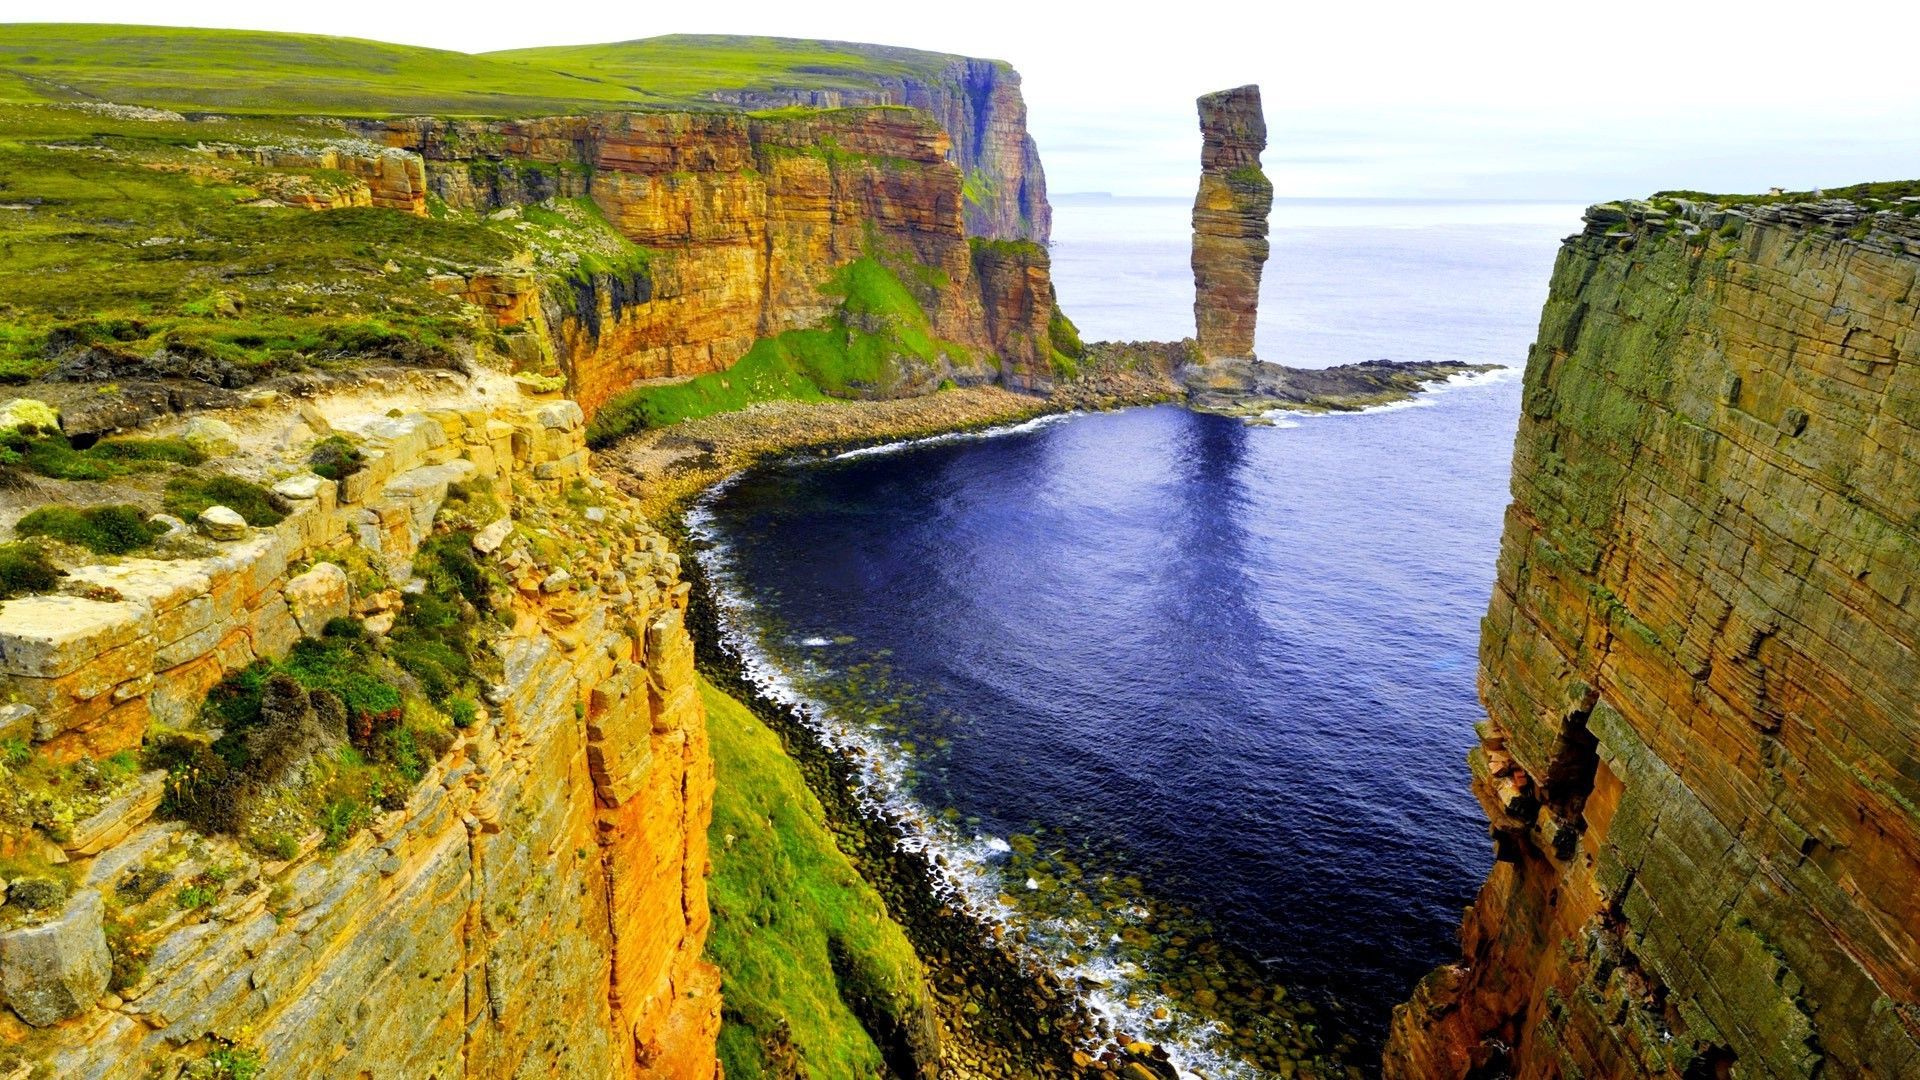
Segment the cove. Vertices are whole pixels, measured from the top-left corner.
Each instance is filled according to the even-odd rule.
[[[739,477],[701,505],[695,529],[733,647],[805,699],[868,764],[871,798],[910,808],[970,896],[1082,985],[1122,1029],[1183,1047],[1189,1065],[1248,1075],[1284,1059],[1372,1060],[1389,1012],[1423,972],[1450,955],[1459,913],[1488,869],[1484,822],[1469,793],[1464,756],[1475,738],[1475,650],[1507,493],[1507,446],[1520,398],[1515,370],[1450,385],[1407,405],[1362,414],[1285,417],[1266,427],[1168,406],[1058,419],[989,438],[960,438],[764,467]]]

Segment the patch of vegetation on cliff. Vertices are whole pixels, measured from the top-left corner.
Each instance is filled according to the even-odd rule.
[[[1225,175],[1230,189],[1251,194],[1271,193],[1273,186],[1259,165],[1246,165],[1231,170]]]
[[[1815,190],[1760,194],[1721,194],[1690,190],[1669,190],[1656,193],[1648,199],[1658,207],[1678,200],[1722,206],[1793,204],[1828,199],[1844,199],[1869,205],[1877,203],[1897,203],[1909,198],[1920,198],[1920,179],[1863,183]]]
[[[124,555],[145,547],[166,533],[166,526],[148,522],[146,512],[128,504],[76,508],[62,505],[51,505],[38,508],[26,514],[15,524],[15,533],[21,537],[39,536],[81,546],[97,554]]]
[[[841,300],[837,313],[818,327],[790,331],[759,341],[731,368],[682,381],[637,387],[613,398],[596,415],[588,431],[588,444],[600,448],[635,430],[665,426],[688,419],[736,410],[764,401],[889,396],[917,375],[938,370],[943,359],[964,360],[970,355],[963,346],[935,337],[924,309],[897,274],[876,258],[862,257],[844,266],[822,291]]]
[[[701,679],[717,782],[710,838],[714,871],[710,889],[713,922],[707,953],[723,973],[724,1014],[718,1052],[729,1076],[775,1076],[783,1055],[796,1055],[811,1076],[852,1078],[884,1076],[882,1052],[862,1025],[859,1014],[878,1010],[907,1028],[926,1003],[920,963],[901,928],[890,919],[883,901],[838,848],[825,823],[824,811],[774,734],[744,706]]]
[[[56,586],[64,572],[55,566],[40,547],[33,543],[0,543],[0,600],[9,599],[16,596],[49,592]]]
[[[217,735],[164,731],[148,742],[147,765],[168,772],[164,810],[207,833],[233,833],[269,857],[290,858],[315,831],[322,847],[338,847],[382,812],[401,809],[426,772],[451,746],[457,729],[472,721],[479,679],[497,675],[497,661],[481,642],[498,577],[472,559],[470,530],[437,533],[424,541],[413,567],[426,587],[408,597],[388,635],[372,636],[358,619],[335,618],[319,638],[300,640],[279,660],[260,660],[227,676],[209,692],[202,708],[202,727]]]
[[[55,479],[87,481],[113,479],[130,473],[161,469],[171,464],[190,466],[202,464],[206,455],[187,441],[171,438],[144,439],[136,438],[104,440],[82,450],[73,447],[67,437],[56,431],[32,434],[17,430],[0,436],[0,468],[20,468]]]
[[[253,482],[228,474],[187,472],[174,477],[166,484],[163,501],[166,512],[190,522],[212,506],[224,506],[238,513],[250,526],[263,527],[278,524],[290,509],[288,502],[280,496]]]

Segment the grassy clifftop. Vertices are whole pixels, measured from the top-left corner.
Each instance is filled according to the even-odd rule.
[[[281,120],[244,120],[213,124],[127,119],[112,114],[0,103],[0,257],[13,272],[0,276],[0,382],[19,382],[49,375],[61,358],[88,355],[91,374],[188,374],[223,386],[243,385],[285,366],[373,356],[430,364],[451,363],[457,344],[486,334],[457,294],[436,285],[545,247],[614,255],[631,248],[587,205],[543,211],[541,230],[472,213],[420,217],[365,205],[317,213],[264,201],[328,197],[352,179],[327,168],[269,168],[199,152],[201,142],[302,143],[326,131]]]
[[[617,43],[526,49],[480,55],[348,38],[249,31],[82,24],[15,24],[0,35],[0,102],[51,102],[99,100],[191,111],[212,109],[250,114],[408,115],[412,114],[514,116],[629,108],[711,105],[713,92],[782,88],[825,89],[868,87],[880,78],[935,75],[956,58],[943,54],[860,44],[760,37],[670,36]]]

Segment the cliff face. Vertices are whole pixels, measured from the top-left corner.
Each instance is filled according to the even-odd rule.
[[[801,106],[815,108],[892,105],[921,109],[932,115],[953,140],[946,156],[964,176],[966,233],[991,239],[1049,241],[1051,220],[1044,173],[1036,146],[1026,127],[1026,111],[1018,72],[1002,61],[954,57],[937,77],[892,76],[874,78],[873,89],[775,89],[714,92],[713,99],[753,110]]]
[[[1191,260],[1196,286],[1195,313],[1199,347],[1203,360],[1253,358],[1260,277],[1270,249],[1267,239],[1273,188],[1260,169],[1260,155],[1267,141],[1258,86],[1245,86],[1202,96],[1198,103],[1203,140],[1202,173],[1193,212],[1193,248]]]
[[[1914,1076],[1920,1068],[1920,819],[1920,485],[1919,229],[1899,213],[1828,202],[1729,209],[1688,203],[1596,207],[1561,251],[1527,375],[1506,528],[1481,650],[1481,693],[1490,714],[1472,761],[1475,788],[1491,820],[1498,862],[1462,925],[1462,961],[1432,973],[1396,1015],[1386,1062],[1389,1076]]]
[[[154,817],[164,792],[177,801],[195,774],[148,772],[79,822],[36,809],[36,827],[0,829],[8,865],[50,865],[57,907],[23,926],[15,904],[0,938],[0,1047],[65,1077],[140,1077],[253,1062],[268,1075],[713,1077],[719,976],[701,957],[708,924],[705,878],[713,777],[676,559],[618,495],[591,493],[597,511],[578,509],[587,463],[580,410],[568,401],[341,420],[367,454],[367,467],[335,485],[310,474],[280,484],[293,509],[284,522],[217,543],[204,559],[133,559],[74,571],[88,594],[17,599],[0,606],[0,676],[10,700],[9,737],[24,733],[35,760],[68,761],[97,779],[109,754],[205,726],[201,703],[226,674],[314,643],[352,612],[369,635],[390,631],[409,565],[457,497],[464,514],[501,515],[472,535],[473,558],[500,569],[513,596],[507,618],[488,621],[500,687],[419,769],[410,793],[388,793],[356,832],[330,809],[324,830],[285,832],[281,851]],[[247,820],[271,822],[289,809],[267,800]],[[329,746],[304,775],[324,775],[340,746]]]
[[[482,210],[557,195],[586,195],[621,233],[647,252],[637,265],[608,269],[582,268],[545,319],[576,398],[589,413],[638,380],[723,371],[760,339],[814,324],[833,312],[838,299],[822,288],[846,263],[869,254],[895,267],[929,318],[933,334],[966,350],[951,357],[958,381],[990,381],[999,366],[1011,385],[1045,388],[1051,373],[1030,363],[1012,318],[987,318],[962,215],[963,177],[947,159],[950,141],[944,130],[921,113],[901,108],[867,108],[766,118],[732,114],[616,114],[500,122],[413,120],[349,125],[377,141],[423,154],[429,187],[451,205]]]

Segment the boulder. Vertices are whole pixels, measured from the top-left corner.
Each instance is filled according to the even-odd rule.
[[[239,448],[239,435],[230,424],[210,417],[195,417],[186,424],[180,437],[209,457],[220,457],[235,453]]]
[[[312,500],[318,498],[323,486],[335,482],[312,473],[301,473],[277,482],[273,487],[273,491],[284,498],[294,501]]]
[[[230,508],[216,505],[203,510],[197,520],[200,530],[212,539],[222,541],[235,541],[245,539],[248,534],[248,525],[242,516]]]
[[[535,412],[535,420],[545,429],[565,432],[577,430],[584,425],[584,415],[579,405],[572,400],[562,400],[540,406]]]
[[[310,570],[288,581],[283,589],[286,601],[302,633],[309,637],[319,637],[329,620],[345,617],[350,613],[351,589],[347,574],[339,565],[332,563],[319,563]]]
[[[0,997],[27,1023],[42,1028],[78,1014],[91,1007],[107,987],[112,964],[102,925],[104,905],[100,892],[83,889],[70,900],[57,918],[41,924],[0,933]]]
[[[475,533],[471,542],[473,549],[484,554],[493,554],[512,532],[512,519],[503,517]]]

